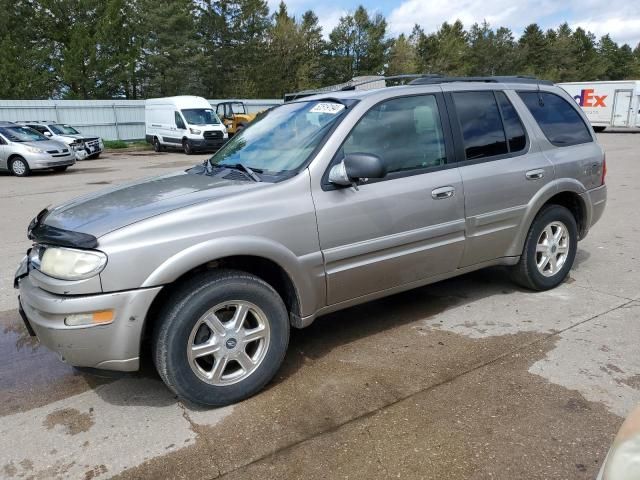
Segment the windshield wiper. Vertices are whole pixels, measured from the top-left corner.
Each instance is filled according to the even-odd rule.
[[[256,172],[262,173],[264,171],[260,169],[253,169],[243,164],[239,163],[234,165],[220,165],[223,167],[239,170],[245,172],[250,178],[256,182],[262,182],[261,178],[258,176]]]

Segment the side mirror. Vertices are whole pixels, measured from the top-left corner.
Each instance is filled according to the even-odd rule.
[[[47,131],[45,131],[44,134],[45,136],[50,137],[52,136],[51,132]]]
[[[364,153],[355,153],[347,155],[339,164],[332,167],[329,174],[329,181],[335,185],[344,186],[355,185],[358,180],[372,178],[384,178],[386,175],[386,168],[381,158],[377,155]]]

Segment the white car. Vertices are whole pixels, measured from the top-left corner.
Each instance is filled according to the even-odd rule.
[[[17,122],[34,129],[53,140],[60,141],[68,145],[75,153],[76,160],[93,159],[98,158],[104,149],[104,145],[103,140],[99,137],[87,137],[70,125],[53,122],[43,121],[29,121],[25,122]]]

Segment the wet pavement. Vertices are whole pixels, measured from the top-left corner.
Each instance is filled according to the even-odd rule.
[[[10,285],[14,268],[28,245],[23,233],[30,218],[46,205],[131,178],[149,176],[187,166],[202,159],[179,154],[109,155],[94,162],[82,162],[67,175],[42,175],[24,180],[0,175],[0,196],[9,207],[3,225],[4,254],[0,260],[0,478],[9,478],[363,478],[505,478],[594,478],[622,419],[640,399],[640,360],[638,353],[640,302],[640,225],[633,216],[640,197],[640,166],[635,160],[640,134],[600,134],[607,151],[609,203],[603,219],[582,243],[570,279],[552,292],[531,293],[512,286],[504,269],[488,269],[325,316],[303,331],[293,331],[287,358],[275,380],[259,395],[228,408],[205,410],[179,401],[160,381],[152,366],[146,363],[140,372],[125,375],[93,374],[71,368],[28,336],[15,309],[15,294]]]

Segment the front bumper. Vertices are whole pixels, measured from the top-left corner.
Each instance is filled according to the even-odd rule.
[[[191,144],[192,148],[200,150],[216,150],[222,147],[226,142],[229,138],[218,138],[214,139],[190,139],[189,141]]]
[[[70,166],[75,164],[75,157],[73,153],[70,153],[64,156],[51,156],[53,155],[42,153],[44,154],[22,154],[29,165],[29,168],[33,170],[54,168],[60,166]]]
[[[55,295],[35,286],[28,275],[16,279],[20,293],[19,300],[28,328],[32,329],[42,344],[61,355],[62,359],[70,365],[122,371],[136,371],[139,367],[140,346],[143,327],[148,309],[161,287],[93,295]],[[71,314],[93,312],[102,310],[114,310],[114,319],[111,323],[103,325],[67,326],[64,322],[65,317]]]

